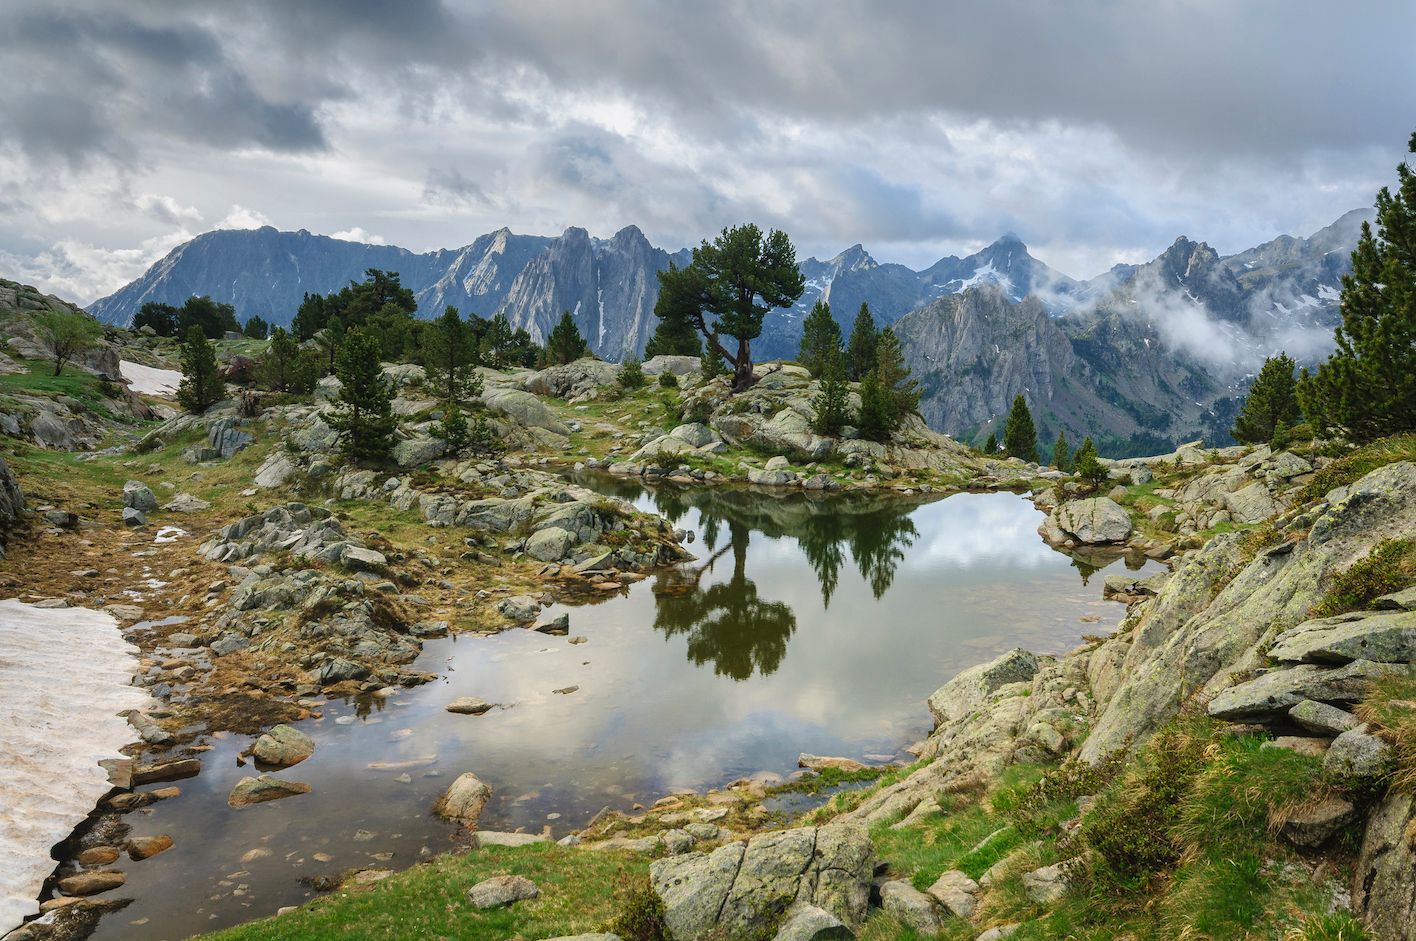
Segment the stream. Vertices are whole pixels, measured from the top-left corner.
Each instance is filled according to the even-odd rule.
[[[322,717],[297,724],[318,741],[314,757],[278,775],[313,786],[309,794],[238,810],[225,803],[233,784],[254,770],[235,761],[251,739],[233,735],[209,736],[202,775],[179,783],[182,795],[125,816],[134,836],[168,833],[176,846],[142,863],[123,863],[129,907],[101,919],[93,939],[170,941],[266,915],[315,895],[300,879],[369,866],[402,868],[455,846],[456,828],[430,814],[432,803],[460,772],[473,771],[494,790],[480,827],[566,835],[604,807],[625,810],[681,788],[703,790],[755,773],[790,774],[801,751],[878,762],[909,760],[903,748],[929,733],[928,695],[961,669],[1017,646],[1052,654],[1073,648],[1084,634],[1109,634],[1124,615],[1123,605],[1102,601],[1098,570],[1050,549],[1035,532],[1043,517],[1025,497],[1009,494],[960,494],[927,502],[888,495],[812,496],[729,489],[645,489],[637,483],[594,475],[577,481],[661,513],[695,535],[688,547],[698,559],[589,604],[548,609],[570,614],[570,634],[586,637],[585,644],[524,630],[430,641],[414,668],[439,673],[439,681],[386,697],[329,702]],[[502,706],[476,717],[447,713],[445,705],[459,696],[476,696]]]

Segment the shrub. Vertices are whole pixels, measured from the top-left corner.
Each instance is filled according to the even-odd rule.
[[[676,375],[666,370],[659,374],[658,383],[661,388],[670,389],[676,389],[680,386]]]
[[[640,361],[636,357],[630,356],[623,361],[618,372],[618,382],[622,389],[631,390],[642,388],[646,382]]]
[[[664,905],[650,884],[647,876],[621,872],[617,879],[614,894],[617,912],[605,926],[605,930],[626,941],[667,941]]]

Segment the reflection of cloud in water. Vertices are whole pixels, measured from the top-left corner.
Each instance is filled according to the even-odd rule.
[[[935,569],[945,565],[953,567],[998,566],[1033,569],[1056,563],[1060,555],[1042,541],[1037,531],[1045,516],[1025,499],[1009,493],[957,495],[920,508],[912,517],[921,534],[902,562],[901,569],[915,571]]]

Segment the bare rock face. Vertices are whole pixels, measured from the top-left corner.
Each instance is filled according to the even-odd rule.
[[[1404,941],[1413,937],[1413,916],[1416,912],[1416,851],[1407,835],[1416,811],[1416,797],[1393,789],[1374,807],[1369,816],[1352,886],[1353,911],[1362,917],[1369,936],[1378,941]]]
[[[732,937],[755,935],[783,917],[795,903],[805,903],[821,909],[848,926],[859,926],[865,915],[874,868],[871,844],[864,828],[840,824],[817,828],[802,828],[763,834],[745,842],[730,843],[709,853],[688,853],[659,860],[650,865],[651,884],[665,905],[665,921],[672,941],[692,941],[710,935]]]
[[[465,772],[458,777],[434,806],[434,812],[440,816],[462,822],[468,829],[475,830],[481,814],[491,796],[491,788],[470,772]]]
[[[6,535],[22,521],[24,510],[24,496],[17,479],[4,460],[0,457],[0,559],[3,555]]]

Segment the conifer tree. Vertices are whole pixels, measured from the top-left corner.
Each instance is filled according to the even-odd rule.
[[[848,385],[844,373],[845,367],[843,351],[839,347],[829,352],[823,370],[819,391],[813,402],[814,413],[813,428],[819,435],[838,436],[849,421]]]
[[[261,382],[271,390],[283,392],[292,391],[296,362],[300,352],[299,344],[284,328],[276,326],[271,333],[269,343],[261,358],[258,370]]]
[[[1036,431],[1032,416],[1023,394],[1019,393],[1015,399],[1007,421],[1004,436],[1004,447],[1009,456],[1016,457],[1026,461],[1035,462],[1039,460]]]
[[[422,352],[426,377],[426,385],[440,401],[446,404],[460,405],[481,395],[483,384],[480,374],[476,372],[477,348],[468,323],[462,319],[456,307],[449,305],[441,316],[424,327],[421,336]]]
[[[705,382],[716,378],[726,373],[726,367],[719,353],[710,346],[704,346],[700,358],[702,377]]]
[[[548,365],[565,365],[585,356],[589,351],[588,345],[575,324],[570,312],[566,310],[547,338],[546,347],[546,360]]]
[[[865,375],[876,368],[877,357],[878,332],[867,303],[863,302],[854,321],[847,348],[847,376],[852,381],[863,381]]]
[[[1073,462],[1073,472],[1076,477],[1094,487],[1099,485],[1109,479],[1109,470],[1100,463],[1096,450],[1091,438],[1087,436],[1075,454]]]
[[[1052,451],[1052,464],[1058,471],[1069,472],[1072,466],[1072,457],[1069,451],[1069,445],[1064,431],[1060,429]]]
[[[906,417],[917,408],[922,394],[917,382],[911,378],[911,369],[904,363],[903,351],[897,336],[891,327],[882,328],[877,338],[876,371],[878,380],[891,399],[893,423],[892,430],[900,425]]]
[[[659,321],[645,349],[645,358],[661,355],[677,355],[700,356],[706,359],[712,346],[704,346],[693,317],[697,310],[696,301],[690,292],[665,292],[661,290],[654,312]],[[671,269],[676,268],[671,261]]]
[[[391,438],[398,422],[392,412],[393,386],[383,374],[380,358],[381,344],[377,337],[356,328],[346,334],[336,362],[336,374],[342,384],[334,411],[326,415],[326,420],[338,433],[343,451],[353,459],[379,461],[387,458],[391,447]]]
[[[1384,186],[1376,196],[1377,233],[1365,222],[1353,257],[1353,273],[1344,277],[1341,298],[1342,323],[1335,331],[1337,350],[1311,376],[1305,371],[1298,388],[1301,408],[1319,432],[1339,431],[1355,441],[1365,441],[1398,432],[1416,430],[1416,172],[1405,162],[1397,168],[1398,186],[1395,195]],[[1416,154],[1416,137],[1413,133],[1408,148]]]
[[[888,440],[895,427],[894,406],[893,398],[881,383],[876,373],[872,370],[866,374],[860,385],[861,407],[858,419],[858,426],[862,435],[871,440],[884,442]]]
[[[1277,356],[1267,358],[1250,388],[1249,393],[1236,419],[1232,434],[1236,440],[1246,443],[1269,442],[1278,423],[1293,424],[1301,419],[1297,398],[1297,384],[1294,377],[1295,361],[1283,352]]]
[[[803,323],[803,333],[797,358],[799,363],[819,379],[823,378],[836,353],[841,351],[842,341],[840,329],[831,313],[829,303],[818,299]]]
[[[985,441],[983,448],[984,453],[991,456],[996,454],[997,450],[997,438],[995,432],[990,431]]]
[[[200,326],[194,325],[188,328],[181,351],[182,378],[177,393],[178,402],[188,411],[199,414],[225,397],[225,385],[219,375],[214,347],[208,339]]]

